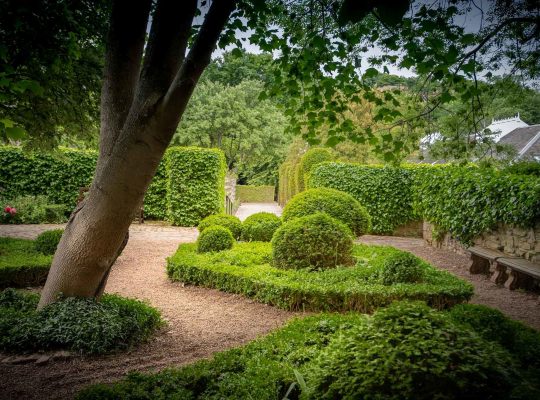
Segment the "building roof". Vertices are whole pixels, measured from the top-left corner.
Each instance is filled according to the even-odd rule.
[[[520,119],[519,112],[516,116],[508,118],[496,120],[492,118],[492,123],[485,128],[488,129],[494,134],[493,139],[496,143],[503,137],[515,129],[530,126]]]
[[[540,162],[540,124],[515,129],[505,135],[499,140],[498,144],[510,145],[515,148],[518,153],[517,159],[534,159]]]

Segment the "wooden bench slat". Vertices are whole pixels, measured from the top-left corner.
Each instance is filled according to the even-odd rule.
[[[467,249],[470,252],[475,255],[492,260],[492,261],[500,257],[505,257],[505,254],[496,250],[488,249],[476,246],[474,246]]]
[[[502,257],[497,259],[497,263],[504,266],[521,271],[536,278],[540,278],[540,265],[536,264],[524,259],[507,257]]]

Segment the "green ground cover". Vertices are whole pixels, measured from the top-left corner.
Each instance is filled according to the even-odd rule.
[[[8,238],[0,238],[0,288],[36,286],[43,284],[45,282],[52,260],[52,256],[41,253],[36,250],[35,242],[31,240]]]
[[[403,252],[390,247],[361,245],[354,245],[355,266],[334,268],[320,271],[298,270],[287,270],[276,268],[271,265],[271,243],[254,242],[246,243],[240,242],[230,250],[215,253],[197,254],[196,244],[181,244],[175,254],[168,259],[167,268],[169,277],[174,281],[214,288],[229,292],[241,294],[261,302],[289,310],[322,311],[351,311],[370,312],[395,300],[408,299],[423,300],[434,307],[442,309],[467,300],[473,295],[473,286],[445,271],[438,270],[425,262],[419,263],[424,270],[423,281],[415,283],[401,283],[386,285],[382,284],[384,263],[387,258]]]

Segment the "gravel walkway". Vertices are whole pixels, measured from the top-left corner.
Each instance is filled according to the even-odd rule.
[[[494,284],[483,274],[469,274],[467,267],[469,258],[449,250],[434,248],[425,244],[423,239],[382,236],[374,236],[366,235],[361,238],[361,242],[368,244],[386,245],[409,251],[436,266],[446,270],[474,284],[474,295],[470,303],[483,304],[498,309],[515,320],[519,320],[540,331],[540,295],[517,290],[512,291]]]
[[[213,290],[194,287],[184,287],[167,279],[164,268],[166,257],[174,253],[179,243],[195,241],[197,233],[196,229],[149,225],[132,225],[129,243],[113,268],[105,291],[145,300],[159,309],[169,325],[157,337],[129,352],[106,356],[86,358],[75,358],[63,361],[53,361],[43,366],[33,364],[13,365],[0,362],[0,399],[71,399],[76,391],[92,382],[110,382],[121,378],[131,371],[156,371],[166,367],[180,365],[211,356],[215,352],[241,345],[282,325],[295,314],[247,300],[242,297]],[[0,226],[0,236],[33,238],[42,231],[58,226]]]
[[[249,216],[256,213],[261,212],[267,212],[272,213],[280,217],[283,209],[275,202],[272,203],[242,203],[236,212],[236,216],[242,221],[243,221]]]

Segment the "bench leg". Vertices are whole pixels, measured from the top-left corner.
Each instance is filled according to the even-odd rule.
[[[509,279],[505,282],[504,286],[510,290],[521,289],[531,289],[534,284],[534,280],[529,276],[520,272],[515,270],[511,270],[509,275],[510,275]]]
[[[491,281],[498,285],[503,285],[506,281],[508,279],[508,275],[506,270],[506,266],[500,265],[495,261],[494,263],[494,267],[495,271],[491,277]]]
[[[490,261],[486,259],[471,253],[470,258],[469,272],[472,274],[489,274],[490,269],[491,265]]]

